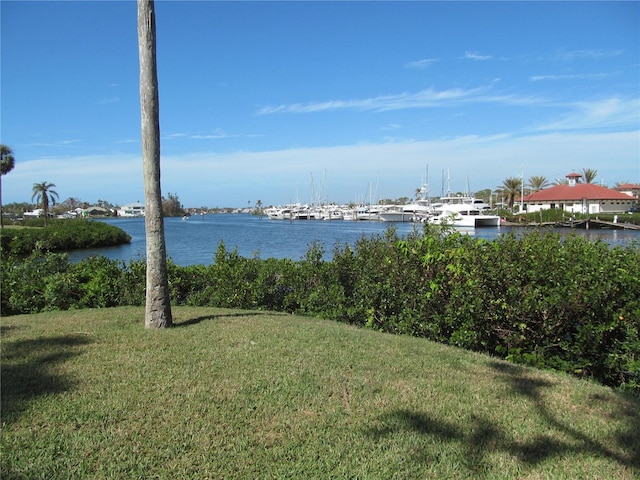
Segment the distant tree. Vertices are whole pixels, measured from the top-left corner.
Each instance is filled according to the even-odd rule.
[[[498,191],[505,197],[509,208],[513,208],[516,198],[521,195],[522,179],[518,177],[509,177],[503,181],[502,185],[498,187]]]
[[[0,144],[0,227],[2,227],[2,217],[1,178],[3,176],[10,172],[15,166],[15,160],[12,149],[4,144]]]
[[[168,198],[162,197],[162,205],[163,215],[169,217],[181,216],[185,214],[185,211],[183,206],[180,202],[177,194],[168,193]]]
[[[72,197],[70,197],[63,201],[58,203],[56,210],[59,212],[66,212],[74,210],[78,208],[85,208],[89,206],[86,202],[83,202],[79,199]]]
[[[567,178],[562,178],[560,179],[556,179],[555,181],[555,185],[567,185],[569,182]]]
[[[153,0],[138,0],[138,36],[140,75],[141,131],[144,187],[145,193],[146,271],[145,328],[165,328],[173,325],[168,278],[160,176],[160,143],[158,82],[156,56],[156,20]]]
[[[588,168],[584,168],[582,172],[582,177],[585,183],[593,183],[593,182],[597,176],[597,170]]]
[[[109,202],[104,200],[98,199],[96,203],[96,206],[110,210],[115,208],[115,206]]]
[[[491,189],[484,189],[474,193],[474,196],[478,199],[480,199],[484,201],[488,204],[492,203],[491,202],[491,197],[492,193]]]
[[[57,185],[45,181],[40,183],[34,183],[32,189],[33,193],[32,198],[32,202],[35,198],[35,203],[40,205],[43,211],[45,220],[44,221],[45,227],[47,226],[47,222],[50,205],[54,206],[57,198],[58,200],[58,194],[54,189],[51,189]]]
[[[262,217],[264,213],[263,205],[261,200],[259,199],[258,199],[255,205],[255,208],[253,212],[254,215],[259,215],[257,216]]]
[[[546,177],[542,176],[531,176],[528,181],[526,186],[531,193],[536,192],[545,189],[550,186],[549,182]]]
[[[10,212],[14,214],[18,215],[30,210],[32,208],[32,204],[28,202],[13,202],[3,206],[4,212]]]

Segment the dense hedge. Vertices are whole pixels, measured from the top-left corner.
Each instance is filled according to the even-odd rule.
[[[302,260],[244,258],[220,244],[212,265],[181,267],[169,261],[170,290],[174,304],[273,310],[323,317],[392,333],[412,335],[502,357],[520,363],[567,372],[640,394],[640,246],[610,247],[603,242],[536,231],[520,236],[508,233],[491,242],[427,226],[423,235],[412,234],[403,239],[390,229],[384,235],[362,238],[353,246],[335,246],[332,261],[324,261],[322,248],[314,244]],[[24,260],[4,259],[2,273],[2,315],[60,309],[144,304],[145,264],[142,259],[125,264],[98,256],[72,265],[64,254],[34,255]]]
[[[130,243],[131,237],[121,229],[103,222],[79,219],[72,220],[51,220],[49,225],[44,228],[4,228],[0,230],[0,248],[3,255],[17,254],[22,255],[28,254],[36,250],[45,251],[63,251],[77,249],[103,247],[119,245]]]

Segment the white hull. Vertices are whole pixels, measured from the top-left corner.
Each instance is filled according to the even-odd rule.
[[[379,217],[380,221],[387,222],[410,222],[414,220],[414,214],[412,213],[400,211],[384,211],[379,213]]]
[[[266,211],[268,219],[271,220],[289,220],[293,219],[292,209],[284,208],[286,209],[275,209]]]
[[[357,220],[364,221],[378,221],[380,218],[379,213],[358,213],[356,217]]]
[[[439,203],[433,205],[434,215],[428,218],[428,223],[441,224],[447,224],[456,227],[476,228],[483,227],[500,227],[500,216],[486,213],[490,206],[482,200],[467,196],[447,196],[441,198]]]
[[[500,217],[496,215],[488,215],[484,214],[472,215],[464,215],[454,212],[446,212],[446,213],[428,218],[429,223],[438,224],[445,224],[457,227],[473,228],[490,227],[500,227]]]
[[[323,220],[328,221],[343,220],[344,218],[343,212],[339,210],[330,210],[328,211],[322,211],[319,218]]]

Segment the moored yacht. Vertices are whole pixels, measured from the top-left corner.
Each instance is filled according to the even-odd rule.
[[[490,207],[487,203],[480,199],[469,196],[445,196],[440,199],[440,202],[433,204],[433,215],[428,218],[428,222],[436,224],[449,224],[455,227],[500,227],[500,216],[487,213]]]
[[[267,214],[268,219],[273,220],[293,220],[293,210],[292,206],[285,206],[283,207],[274,207],[265,209],[265,213]]]
[[[408,222],[413,220],[414,214],[411,212],[404,210],[404,205],[391,205],[382,209],[378,214],[380,221],[387,222]]]

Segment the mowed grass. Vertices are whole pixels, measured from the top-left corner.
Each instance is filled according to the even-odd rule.
[[[640,476],[640,402],[594,384],[559,375],[519,367],[498,360],[414,338],[387,335],[342,324],[281,314],[202,308],[173,307],[175,327],[164,331],[144,330],[142,307],[60,312],[2,318],[2,400],[1,479],[24,478],[164,478],[260,479],[293,478],[423,479],[428,478],[504,478],[631,479]]]

